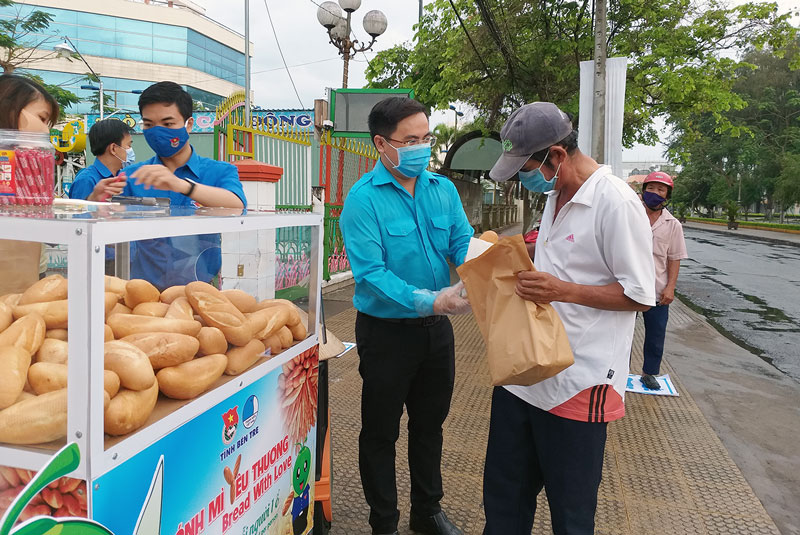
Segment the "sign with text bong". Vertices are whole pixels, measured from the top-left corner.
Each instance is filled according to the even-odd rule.
[[[260,129],[278,126],[287,127],[304,131],[313,132],[314,124],[314,110],[278,110],[272,111],[252,111],[252,127]],[[194,122],[192,133],[213,133],[217,113],[206,111],[195,111],[192,115]],[[140,113],[118,113],[105,119],[115,118],[124,122],[137,133],[142,133],[142,119]],[[87,132],[95,122],[99,121],[99,114],[90,114],[86,116]]]

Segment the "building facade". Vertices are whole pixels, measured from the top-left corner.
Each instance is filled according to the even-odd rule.
[[[121,113],[137,111],[138,94],[131,92],[143,90],[155,81],[170,80],[180,84],[192,95],[198,109],[213,109],[233,92],[244,88],[245,74],[244,36],[206,17],[202,7],[188,0],[29,0],[0,8],[0,18],[14,18],[38,10],[52,15],[50,27],[39,35],[31,34],[25,38],[33,42],[43,42],[37,54],[41,57],[49,53],[67,36],[93,69],[103,79],[105,93],[112,98],[105,104]],[[47,83],[60,85],[85,100],[69,109],[69,113],[81,114],[90,113],[92,104],[86,101],[98,92],[80,87],[91,83],[86,77],[87,69],[81,60],[51,57],[20,66],[19,70],[38,75]]]

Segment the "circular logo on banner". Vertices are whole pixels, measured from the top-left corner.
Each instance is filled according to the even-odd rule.
[[[242,417],[243,415],[243,423],[246,428],[251,428],[255,423],[257,418],[258,412],[258,399],[255,395],[251,395],[247,400],[243,408]]]

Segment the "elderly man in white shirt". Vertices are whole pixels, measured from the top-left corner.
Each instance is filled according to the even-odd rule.
[[[530,535],[539,491],[546,488],[554,534],[593,534],[598,489],[601,478],[607,423],[624,416],[624,396],[636,311],[644,311],[655,304],[652,241],[648,219],[638,197],[627,184],[577,148],[577,131],[573,129],[570,117],[551,103],[537,102],[516,109],[501,131],[503,153],[489,174],[494,180],[506,180],[517,175],[525,188],[548,195],[535,250],[535,271],[518,273],[517,293],[520,298],[553,305],[564,324],[576,362],[570,368],[535,385],[496,387],[493,394],[490,430],[484,476],[485,535]]]

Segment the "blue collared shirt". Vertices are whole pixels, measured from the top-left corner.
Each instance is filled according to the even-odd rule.
[[[87,199],[100,180],[115,176],[99,159],[95,159],[94,163],[90,166],[82,170],[77,174],[73,183],[69,191],[69,197],[73,199]]]
[[[92,165],[80,171],[77,175],[68,192],[69,197],[73,199],[88,199],[95,187],[101,180],[115,176],[99,159],[95,159]],[[111,260],[115,258],[113,246],[106,246],[105,255],[106,260]]]
[[[425,171],[417,179],[413,198],[379,161],[373,170],[362,177],[349,192],[340,219],[340,227],[344,236],[346,250],[356,284],[353,302],[356,309],[372,316],[388,318],[406,318],[419,317],[415,305],[414,290],[421,289],[437,291],[450,285],[450,272],[447,259],[458,265],[463,263],[473,231],[467,218],[455,185],[446,177]],[[426,305],[432,310],[433,296]]]
[[[149,281],[161,290],[174,285],[181,285],[197,280],[209,282],[218,274],[221,267],[221,242],[219,233],[146,240],[132,243],[130,252],[131,264],[131,278],[141,278]],[[192,148],[192,155],[186,164],[176,169],[173,173],[179,178],[192,180],[201,184],[226,189],[239,197],[246,208],[247,203],[237,168],[232,164],[201,157]],[[142,185],[136,185],[132,176],[142,165],[162,165],[161,160],[156,156],[148,160],[133,165],[124,169],[128,179],[122,195],[141,197],[167,197],[173,206],[198,205],[192,199],[180,193],[155,189],[147,189]]]

